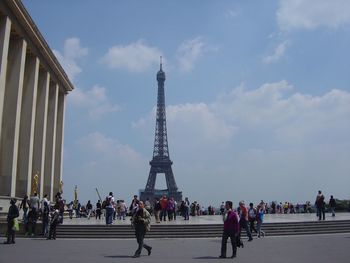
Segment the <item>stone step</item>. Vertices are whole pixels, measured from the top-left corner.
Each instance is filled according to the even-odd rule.
[[[290,235],[315,234],[338,233],[350,233],[350,220],[341,220],[337,221],[321,221],[285,223],[263,223],[263,230],[269,236]],[[57,227],[57,238],[64,238],[134,238],[134,229],[129,225],[118,225],[118,224],[106,226],[107,225],[71,225],[66,223]],[[222,224],[188,224],[184,225],[178,224],[153,224],[150,231],[146,236],[150,238],[190,238],[221,237],[223,226]],[[6,232],[6,222],[0,222],[0,230],[1,234]],[[17,235],[20,236],[24,236],[23,224],[19,224],[21,229]],[[41,232],[41,224],[40,221],[37,225],[37,233]],[[245,231],[243,231],[243,236],[245,236]]]
[[[263,225],[263,229],[268,236],[291,235],[314,234],[343,233],[350,233],[350,221],[319,222],[285,223],[268,223]],[[68,238],[134,238],[134,230],[129,225],[114,225],[110,226],[94,225],[81,225],[77,226],[69,225],[60,225],[57,229],[57,238]],[[147,238],[194,238],[217,237],[221,237],[222,233],[222,225],[155,225],[151,227],[151,231],[147,233]],[[245,231],[242,232],[243,236],[245,236]]]
[[[299,222],[277,223],[264,223],[263,226],[266,227],[287,227],[294,226],[292,227],[298,226],[302,227],[311,226],[343,225],[350,225],[350,220],[338,220],[336,221],[321,221]],[[176,229],[186,229],[186,228],[190,229],[195,227],[196,229],[205,228],[222,228],[222,224],[151,224],[152,228],[162,229],[160,228],[169,229],[169,228]],[[69,224],[64,224],[60,227],[69,228],[79,229],[98,228],[104,228],[102,229],[109,228],[130,228],[130,225],[126,224],[120,224],[116,223],[108,226],[104,225],[82,224],[77,225]]]
[[[159,234],[150,232],[147,234],[147,238],[218,238],[222,236],[222,232],[218,233],[209,233],[195,234],[197,235],[186,233],[174,233],[173,235],[167,234],[169,235]],[[76,235],[64,234],[57,234],[57,238],[85,238],[100,239],[104,239],[108,238],[115,239],[134,238],[135,236],[133,231],[128,234],[115,234],[105,233],[102,235],[92,235],[88,233]],[[293,232],[289,231],[283,232],[276,232],[274,233],[266,232],[266,236],[271,236],[294,235],[299,235],[322,234],[345,233],[350,233],[350,229],[344,229],[342,230],[321,230],[316,232],[312,231],[298,232]],[[241,237],[246,238],[245,233]]]
[[[131,230],[131,226],[75,226],[59,225],[60,231],[72,231],[76,232],[83,231],[81,232],[90,231],[103,231],[116,232],[114,231],[121,232],[127,232]],[[326,228],[330,227],[335,228],[340,228],[350,226],[350,222],[348,223],[326,224],[320,224],[316,223],[309,225],[292,225],[290,224],[286,225],[264,224],[263,227],[265,229],[272,230],[276,229],[280,230],[287,229],[311,229]],[[166,232],[173,231],[173,232],[180,231],[189,231],[193,230],[198,231],[222,231],[222,225],[214,225],[200,226],[194,225],[185,227],[169,225],[170,226],[151,226],[152,231]]]

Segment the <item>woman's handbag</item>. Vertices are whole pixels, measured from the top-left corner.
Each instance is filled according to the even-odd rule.
[[[19,223],[17,218],[14,218],[13,221],[13,225],[12,230],[17,231],[19,231]]]

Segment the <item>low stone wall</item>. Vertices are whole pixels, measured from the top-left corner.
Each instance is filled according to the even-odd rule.
[[[6,220],[0,220],[0,237],[4,237],[6,235],[7,229],[7,224]],[[20,229],[16,234],[18,236],[23,236],[25,235],[25,231],[24,224],[21,222],[19,223]],[[36,236],[38,236],[40,235],[42,230],[42,225],[40,221],[36,226]]]

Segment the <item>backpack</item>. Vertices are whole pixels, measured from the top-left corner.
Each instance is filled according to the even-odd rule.
[[[108,195],[108,197],[106,197],[105,203],[105,207],[107,207],[111,205],[111,199]]]
[[[255,219],[256,217],[256,212],[254,208],[250,208],[248,212],[248,215],[250,219]]]

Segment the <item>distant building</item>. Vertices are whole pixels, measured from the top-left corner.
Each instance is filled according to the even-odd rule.
[[[65,101],[67,93],[73,90],[73,86],[69,79],[23,5],[20,0],[0,0],[0,7],[0,206],[7,204],[10,197],[22,197],[26,194],[30,195],[32,191],[37,191],[41,197],[47,193],[52,201],[56,192],[60,191],[62,179],[62,165]]]

